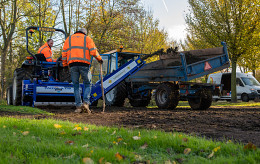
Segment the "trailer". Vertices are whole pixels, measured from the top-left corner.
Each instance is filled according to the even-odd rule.
[[[181,52],[176,52],[171,49],[166,51],[168,53],[160,52],[161,51],[154,53],[160,56],[160,60],[145,64],[139,71],[131,75],[122,82],[116,87],[106,94],[106,104],[113,106],[123,106],[126,98],[128,98],[130,103],[133,107],[144,107],[149,105],[152,96],[152,92],[154,91],[155,101],[159,109],[175,109],[179,101],[188,101],[192,109],[199,110],[203,110],[208,109],[211,105],[213,95],[219,95],[221,85],[204,83],[200,83],[188,82],[192,80],[229,67],[230,65],[226,44],[222,42],[223,47],[214,48]],[[120,49],[112,51],[102,55],[102,59],[106,60],[107,69],[105,73],[109,74],[120,67],[120,62],[119,57],[125,60],[141,57],[141,59],[146,59],[155,54],[143,54]],[[99,75],[93,71],[94,78]]]

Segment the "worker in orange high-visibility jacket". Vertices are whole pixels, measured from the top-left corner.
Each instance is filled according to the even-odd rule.
[[[44,54],[45,57],[47,62],[56,62],[56,59],[52,59],[52,53],[51,48],[53,45],[53,41],[52,39],[48,39],[46,43],[42,46],[40,47],[37,53],[39,54],[41,54],[39,53]]]
[[[89,109],[90,99],[91,87],[90,82],[91,84],[91,80],[88,75],[90,73],[89,71],[89,67],[91,60],[91,55],[97,59],[100,64],[104,63],[103,62],[103,61],[97,50],[93,41],[90,37],[86,35],[88,31],[84,28],[82,28],[66,39],[63,48],[62,55],[62,59],[63,67],[68,67],[69,65],[72,80],[74,88],[74,92],[76,109],[75,112],[79,113],[83,110],[85,109],[90,115],[91,111]],[[81,74],[81,78],[82,77],[85,90],[84,89],[83,98],[83,105],[81,98],[79,88],[79,78]]]

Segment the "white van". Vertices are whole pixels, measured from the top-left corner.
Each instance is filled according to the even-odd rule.
[[[238,73],[237,71],[236,75],[236,79],[237,99],[239,100],[243,100],[241,101],[247,102],[250,100],[252,100],[260,98],[260,84],[252,75],[243,73]],[[221,91],[221,95],[219,96],[213,96],[213,100],[225,100],[230,101],[231,99],[231,73],[217,73],[215,74],[210,74],[208,78],[207,83],[216,84],[222,84]]]

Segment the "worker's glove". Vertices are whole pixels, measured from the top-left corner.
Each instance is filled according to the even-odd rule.
[[[103,64],[103,60],[101,59],[102,60],[98,61],[100,64]]]

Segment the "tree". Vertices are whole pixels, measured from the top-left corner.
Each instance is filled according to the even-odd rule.
[[[5,63],[8,50],[13,35],[15,30],[16,24],[18,20],[17,12],[18,10],[17,4],[17,0],[11,0],[9,1],[1,1],[0,16],[0,22],[2,39],[1,54],[1,89],[2,87],[0,98],[3,98],[5,91],[4,92],[5,84],[5,73],[6,65]]]
[[[189,0],[190,8],[190,13],[186,15],[186,22],[188,26],[188,29],[195,42],[189,41],[190,44],[197,48],[196,41],[199,41],[206,44],[214,47],[219,46],[221,41],[225,41],[227,44],[232,66],[232,76],[231,80],[232,102],[237,102],[236,93],[236,68],[238,60],[242,55],[247,53],[251,48],[255,46],[259,46],[259,42],[254,42],[257,38],[259,39],[260,22],[259,11],[260,13],[259,4],[259,0]]]

